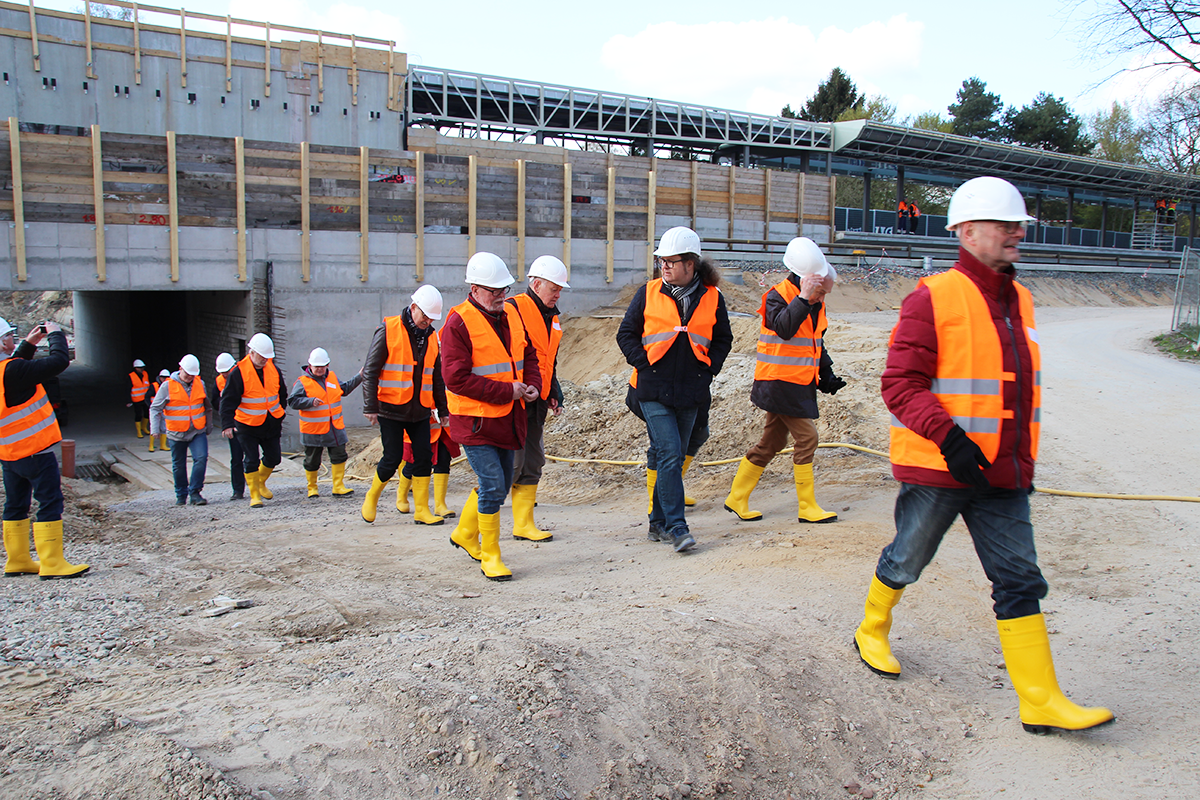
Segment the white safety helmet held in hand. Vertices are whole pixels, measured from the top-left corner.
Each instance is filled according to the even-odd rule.
[[[568,272],[564,263],[556,257],[544,254],[533,261],[528,272],[528,279],[539,278],[547,280],[562,288],[570,288],[567,280]]]
[[[198,359],[195,355],[189,354],[183,357],[179,364],[181,370],[187,374],[194,377],[200,375],[200,365]]]
[[[660,257],[667,257],[689,253],[701,255],[701,240],[697,233],[688,227],[675,227],[666,231],[660,239],[658,248],[654,251],[654,255]]]
[[[411,302],[417,305],[424,314],[431,319],[438,320],[442,318],[443,299],[439,290],[432,285],[426,284],[418,288],[411,297]]]
[[[223,373],[233,368],[236,364],[234,357],[229,353],[221,353],[217,358],[215,364],[216,371],[219,373]]]
[[[1031,222],[1036,219],[1026,212],[1025,202],[1018,189],[1012,183],[997,177],[985,176],[971,179],[962,184],[953,194],[949,206],[946,230],[953,231],[957,225],[967,221],[990,220],[1009,222]]]
[[[503,260],[494,254],[486,252],[478,252],[469,259],[466,269],[466,276],[465,283],[496,289],[511,286],[515,281]]]
[[[158,377],[163,378],[170,378],[170,371],[164,368],[159,373]]]
[[[272,359],[275,355],[274,347],[272,339],[267,335],[263,333],[257,333],[252,336],[247,345],[248,349],[253,351],[265,358]]]
[[[145,368],[145,363],[140,359],[135,359],[131,365],[135,368],[139,368],[137,367]]]
[[[330,362],[330,358],[327,351],[324,348],[318,347],[311,351],[308,361],[309,366],[320,367],[328,366]]]
[[[15,327],[8,323],[6,319],[0,317],[0,336],[8,335],[16,330]]]
[[[831,267],[817,244],[807,237],[795,237],[788,244],[783,259],[784,265],[794,274],[801,277],[812,275],[823,277],[830,274]]]

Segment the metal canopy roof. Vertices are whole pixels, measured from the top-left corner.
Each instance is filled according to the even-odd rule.
[[[1148,167],[1125,164],[931,131],[909,128],[866,120],[833,124],[834,151],[838,156],[883,162],[895,165],[952,174],[967,178],[983,175],[994,175],[1011,181],[1032,194],[1043,188],[1073,189],[1092,194],[1148,198],[1166,196],[1185,202],[1200,203],[1200,177],[1162,171]]]

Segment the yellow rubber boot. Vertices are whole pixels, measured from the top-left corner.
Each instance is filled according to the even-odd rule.
[[[534,521],[533,511],[536,500],[537,489],[536,485],[514,485],[512,489],[513,533],[513,538],[539,542],[552,540],[552,533],[538,529]]]
[[[259,480],[259,471],[244,473],[247,488],[249,492],[250,504],[250,508],[261,508],[264,504],[260,493]]]
[[[318,496],[318,471],[306,471],[305,472],[307,480],[307,498],[314,498]]]
[[[337,464],[331,464],[332,490],[332,495],[336,498],[343,498],[353,494],[354,490],[347,487],[344,482],[346,466],[344,462]]]
[[[1055,730],[1084,730],[1111,722],[1116,718],[1110,709],[1081,707],[1065,697],[1057,682],[1044,617],[1040,613],[1024,617],[997,621],[998,633],[1010,678],[1019,697],[1019,713],[1024,729],[1029,733],[1042,734]]]
[[[160,449],[164,451],[168,450],[169,448],[167,435],[164,433],[160,435]]]
[[[901,671],[901,665],[891,652],[888,637],[892,621],[892,610],[899,602],[904,589],[892,589],[881,582],[877,576],[873,576],[864,609],[864,618],[854,635],[854,643],[862,661],[874,672],[886,678],[896,679]]]
[[[434,509],[433,513],[446,519],[453,518],[456,514],[446,503],[446,497],[448,486],[449,473],[434,473],[432,476],[432,481],[434,501]]]
[[[365,497],[361,510],[361,515],[364,520],[369,523],[373,523],[376,519],[378,499],[387,483],[380,480],[377,473],[373,473],[373,482]]]
[[[432,525],[442,525],[445,519],[430,512],[428,505],[430,477],[414,476],[411,480],[413,499],[413,504],[414,521],[419,524]]]
[[[759,481],[764,469],[743,458],[740,462],[729,493],[724,503],[724,509],[736,514],[742,521],[754,521],[763,519],[762,513],[749,508],[749,497]]]
[[[681,474],[681,479],[685,477],[695,457],[685,455],[683,462]],[[687,495],[685,490],[684,503],[685,507],[692,507],[696,505],[696,499]]]
[[[403,464],[402,462],[401,469],[397,471],[398,483],[396,497],[396,507],[399,512],[404,514],[411,513],[412,509],[409,502],[408,495],[411,487],[413,489],[414,480],[409,478],[404,477],[402,470]]]
[[[648,497],[647,517],[652,514],[653,508],[653,499],[657,476],[657,470],[653,470],[647,469],[646,474],[646,481]]]
[[[500,526],[499,513],[491,514],[477,514],[480,534],[481,570],[489,580],[498,581],[507,581],[512,579],[512,572],[502,563],[499,542],[499,530]]]
[[[29,518],[22,520],[3,520],[3,537],[6,554],[5,576],[14,576],[22,574],[38,574],[40,570],[40,564],[30,556],[30,542],[31,522]]]
[[[151,433],[149,436],[149,443],[148,448],[149,452],[155,452],[156,448],[156,441],[157,437]]]
[[[472,490],[465,503],[457,526],[450,536],[450,541],[454,546],[462,549],[473,559],[479,563],[482,557],[480,546],[480,531],[478,523],[477,500],[477,490]]]
[[[69,578],[77,577],[87,572],[91,567],[87,564],[70,564],[63,555],[63,527],[61,519],[56,521],[33,523],[33,535],[40,562],[39,575],[41,580]]]
[[[812,463],[800,465],[794,465],[794,476],[798,501],[798,521],[813,523],[831,523],[837,521],[837,514],[823,510],[816,502]]]
[[[143,423],[140,419],[134,423],[136,428],[138,438],[144,438],[143,427]]]
[[[266,484],[267,480],[273,473],[274,469],[261,464],[257,473],[259,477],[258,485],[259,493],[263,499],[273,499],[273,492],[267,488]]]

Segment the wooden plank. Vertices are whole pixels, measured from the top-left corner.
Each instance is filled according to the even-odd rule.
[[[186,45],[187,34],[186,29],[186,11],[180,8],[180,27],[179,31],[180,41],[180,48],[179,55],[181,74],[181,84],[182,88],[187,88],[187,68]]]
[[[517,243],[518,280],[525,280],[526,246],[525,238],[526,216],[526,171],[525,166],[526,162],[522,159],[516,159],[517,173],[517,227],[516,231]]]
[[[768,241],[770,237],[771,199],[771,169],[763,169],[764,193],[763,238],[764,242]],[[769,249],[765,243],[763,246],[764,253]]]
[[[800,173],[798,182],[797,209],[797,214],[796,221],[798,230],[796,236],[803,236],[803,228],[805,197],[805,185],[806,173]]]
[[[424,283],[425,227],[425,169],[424,152],[416,151],[416,185],[415,208],[416,263],[417,275],[416,279],[418,283]]]
[[[368,262],[369,250],[369,150],[368,146],[361,146],[360,152],[360,280],[364,282],[368,280],[369,270]]]
[[[564,209],[563,216],[563,262],[567,269],[567,278],[569,282],[571,267],[571,252],[572,204],[572,170],[568,155],[564,150],[563,177]]]
[[[652,168],[648,173],[647,229],[646,237],[648,243],[646,259],[646,277],[649,281],[653,277],[654,259],[653,252],[655,248],[656,234],[657,172],[653,167],[653,158],[651,164]]]
[[[226,93],[232,93],[232,17],[226,14],[226,21],[227,27],[225,41]]]
[[[106,261],[103,168],[100,125],[92,124],[91,130],[93,185],[93,202],[94,214],[97,278],[99,282],[106,282]]]
[[[133,46],[134,53],[135,81],[135,85],[141,85],[142,72],[141,67],[140,26],[138,4],[134,1],[132,10]],[[231,87],[227,85],[227,92],[231,91]]]
[[[607,170],[608,181],[607,185],[606,232],[606,283],[612,283],[614,275],[615,220],[616,178],[616,168],[611,166]]]
[[[310,281],[310,270],[311,266],[310,257],[311,212],[310,201],[310,162],[309,143],[305,140],[301,145],[301,175],[300,179],[301,197],[301,233],[302,281],[306,283]]]
[[[271,91],[271,51],[270,28],[270,22],[264,24],[265,31],[264,46],[264,96],[269,98]]]
[[[85,0],[84,7],[84,20],[86,47],[86,68],[85,75],[90,79],[96,79],[93,69],[93,56],[90,6],[90,0]]]
[[[247,279],[247,243],[246,220],[246,189],[245,144],[244,136],[235,137],[236,187],[236,214],[237,234],[238,280],[244,283]]]
[[[829,176],[829,183],[828,206],[829,212],[828,216],[829,228],[829,242],[836,242],[836,223],[834,211],[835,207],[836,189],[836,176]]]
[[[737,197],[736,182],[736,167],[730,163],[728,178],[729,182],[728,197],[728,238],[732,239],[734,235],[735,214]],[[732,249],[732,243],[726,245],[726,249]]]
[[[477,156],[471,155],[468,162],[468,259],[476,253],[477,238]]]
[[[8,118],[12,182],[12,196],[14,220],[15,248],[18,281],[24,282],[28,279],[26,255],[24,201],[23,191],[21,145],[18,118],[13,116]]]
[[[178,197],[176,149],[176,135],[174,131],[167,131],[168,177],[168,191],[170,243],[170,273],[172,282],[177,282],[179,278],[179,234]]]
[[[35,72],[40,72],[40,61],[39,40],[37,30],[34,0],[30,0],[29,6],[30,30],[33,64]]]

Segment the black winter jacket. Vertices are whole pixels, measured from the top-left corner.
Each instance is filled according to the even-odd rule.
[[[817,381],[804,386],[782,380],[755,380],[752,386],[750,399],[755,406],[765,411],[785,416],[813,419],[819,418],[817,403]],[[773,288],[767,292],[765,299],[764,319],[766,326],[775,332],[778,337],[785,339],[793,338],[807,317],[811,317],[815,327],[821,306],[820,302],[810,305],[804,298],[797,297],[787,304],[777,290]],[[827,350],[823,345],[819,368],[818,380],[832,375],[832,361]],[[801,278],[791,273],[787,279],[799,288]]]

